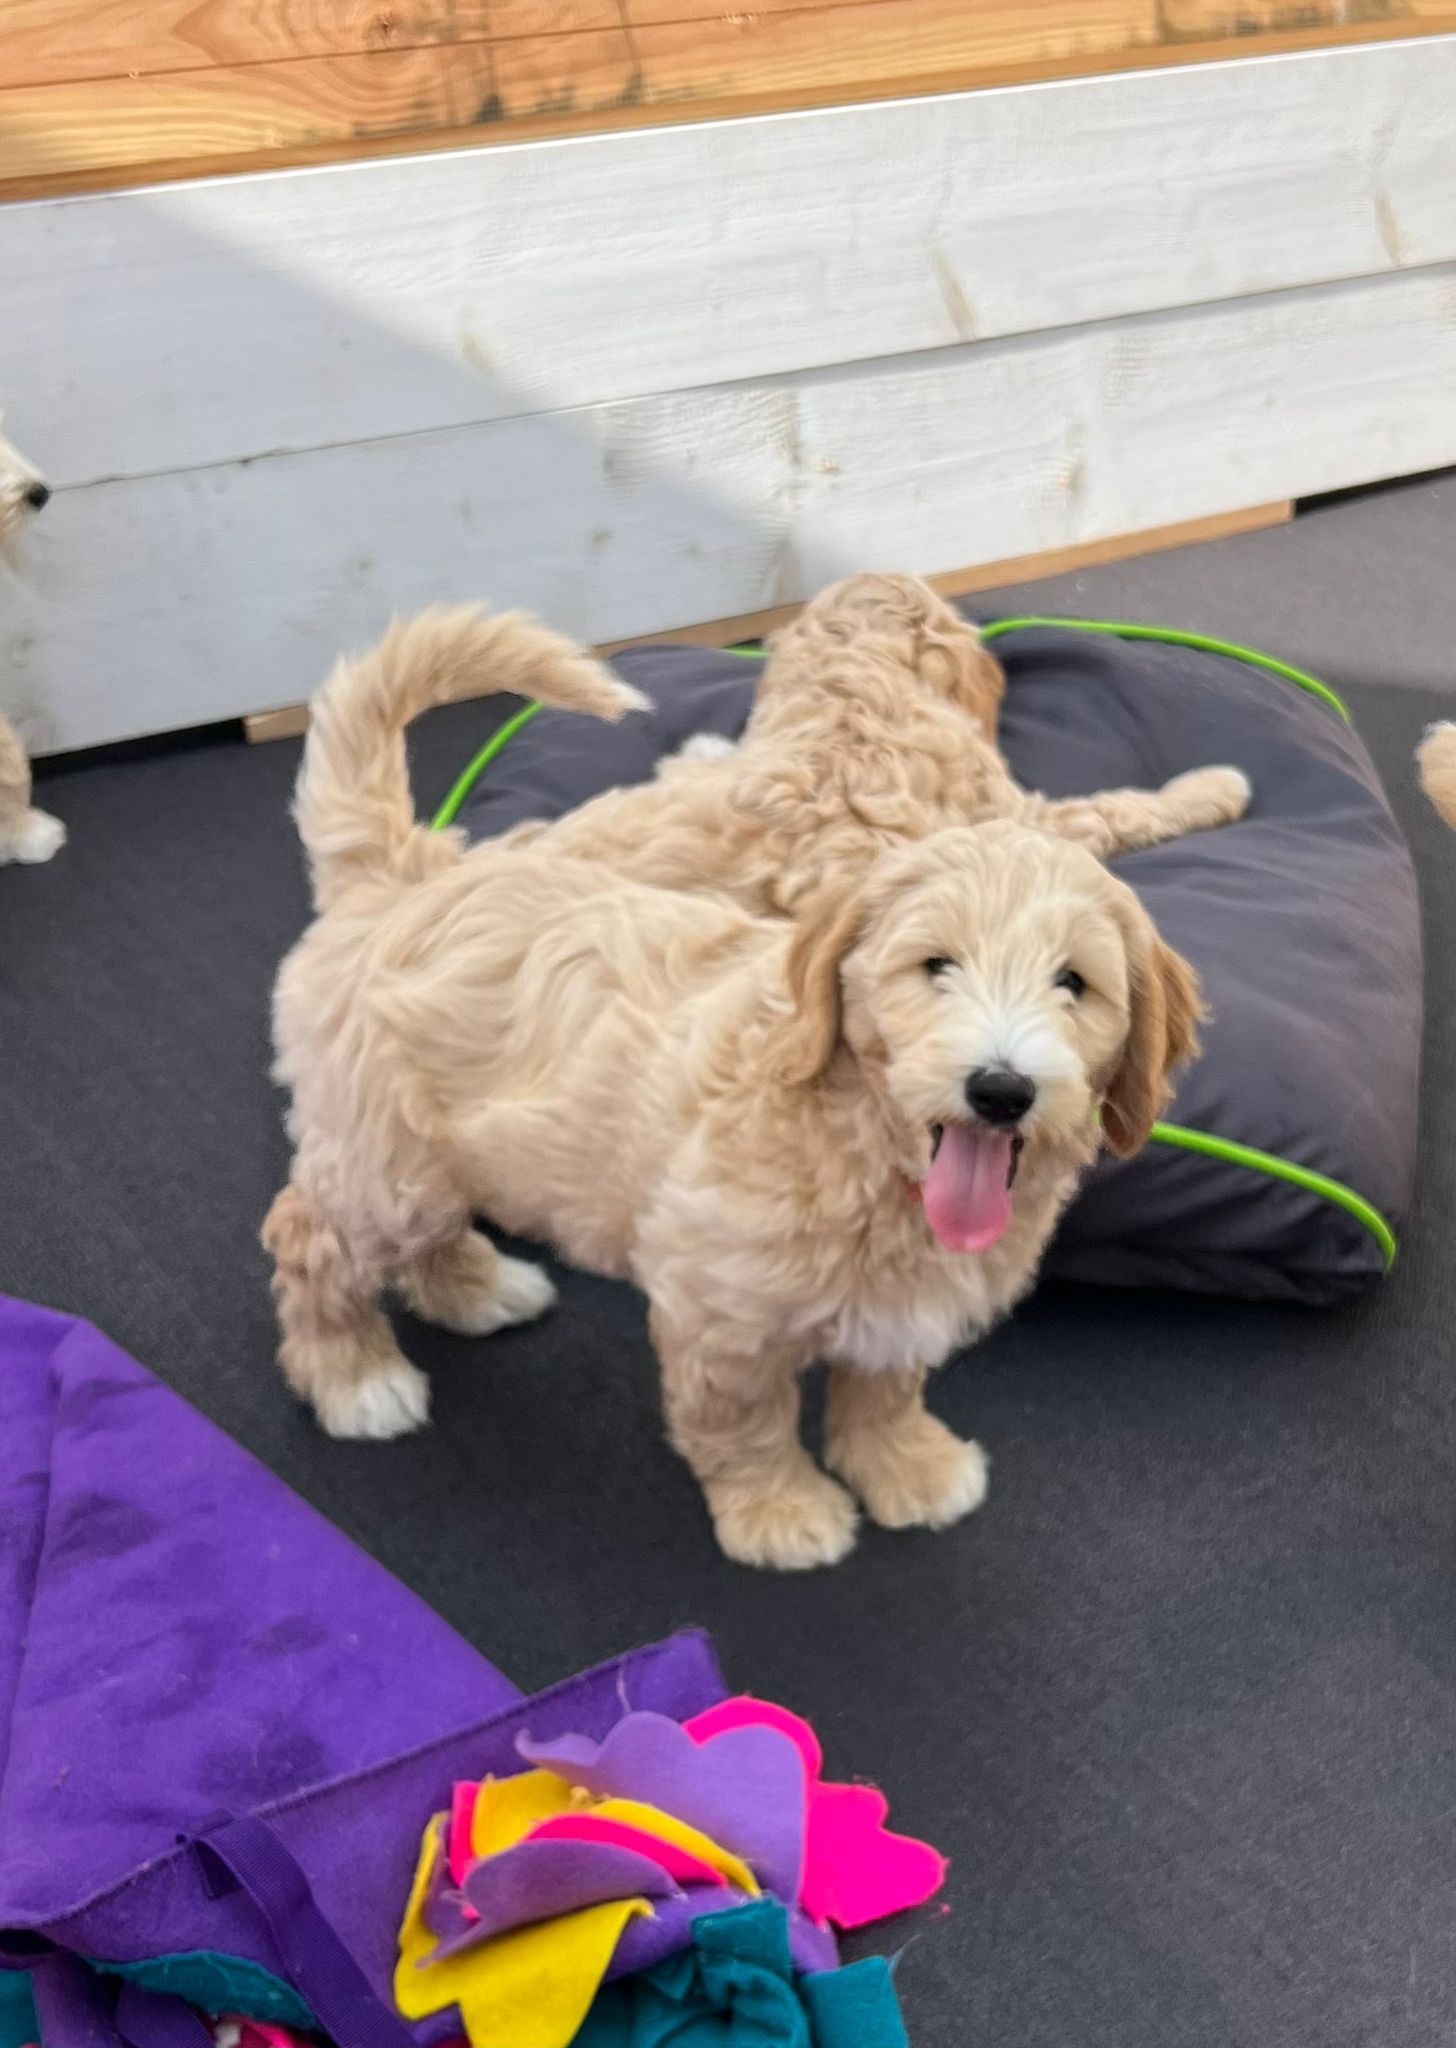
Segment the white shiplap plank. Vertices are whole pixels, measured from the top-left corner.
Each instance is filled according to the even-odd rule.
[[[291,703],[309,695],[338,647],[371,639],[391,611],[450,596],[528,604],[589,640],[612,640],[798,599],[846,569],[880,566],[945,571],[1456,461],[1456,266],[769,381],[708,389],[66,491],[33,534],[29,583],[0,595],[0,695],[40,748],[67,748]]]
[[[0,384],[17,430],[62,483],[144,474],[809,369],[1456,260],[1456,36],[1339,50],[54,200],[0,209]]]

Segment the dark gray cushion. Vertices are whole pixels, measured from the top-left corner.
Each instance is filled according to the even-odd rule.
[[[1059,1277],[1327,1303],[1352,1297],[1387,1270],[1380,1224],[1396,1232],[1409,1199],[1414,1163],[1423,988],[1418,905],[1411,859],[1362,743],[1334,709],[1291,681],[1209,650],[1038,624],[1008,632],[995,643],[1009,677],[1001,741],[1020,783],[1058,797],[1126,784],[1153,786],[1192,766],[1231,761],[1252,776],[1256,797],[1241,824],[1139,853],[1119,863],[1168,939],[1198,968],[1212,1011],[1203,1058],[1182,1077],[1169,1122],[1324,1177],[1373,1216],[1260,1168],[1155,1142],[1131,1162],[1103,1161],[1066,1217],[1046,1264]],[[656,713],[613,728],[545,710],[513,737],[480,778],[459,815],[476,839],[528,818],[555,816],[603,788],[649,778],[657,760],[699,730],[737,735],[750,710],[757,668],[741,656],[677,646],[631,649],[615,665],[655,700]]]

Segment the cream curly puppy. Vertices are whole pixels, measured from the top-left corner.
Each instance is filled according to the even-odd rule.
[[[949,824],[1009,818],[1082,844],[1103,858],[1238,820],[1250,800],[1249,780],[1236,768],[1215,765],[1178,776],[1158,791],[1123,789],[1055,803],[1019,789],[995,743],[1004,676],[975,629],[917,577],[866,573],[834,585],[812,601],[774,641],[739,745],[692,743],[647,785],[609,791],[551,824],[519,827],[518,842],[547,832],[556,851],[608,862],[616,872],[659,885],[722,891],[749,909],[792,913],[830,879],[862,874],[877,853]],[[491,686],[491,624],[482,624],[474,650],[465,628],[454,680],[475,695]]]
[[[1144,1143],[1176,1064],[1194,1053],[1199,1000],[1193,971],[1161,941],[1134,894],[1082,847],[1010,820],[940,830],[877,855],[852,879],[829,875],[795,922],[755,915],[722,898],[648,886],[537,840],[475,848],[415,823],[401,735],[407,709],[451,690],[463,661],[492,658],[502,685],[612,718],[641,699],[543,628],[443,612],[393,632],[373,658],[338,669],[315,706],[296,802],[321,914],[283,965],[274,1003],[278,1077],[291,1089],[292,1177],[266,1220],[287,1378],[335,1435],[389,1437],[426,1419],[428,1383],[400,1352],[380,1298],[391,1287],[426,1318],[482,1333],[542,1312],[553,1297],[544,1274],[498,1252],[473,1218],[550,1243],[576,1265],[633,1280],[647,1293],[670,1437],[700,1480],[722,1549],[742,1563],[795,1569],[837,1561],[853,1544],[859,1504],[882,1525],[945,1527],[980,1503],[986,1463],[924,1408],[926,1372],[983,1331],[1028,1290],[1053,1227],[1102,1138],[1122,1154]],[[798,1435],[799,1376],[816,1359],[831,1370],[825,1473]]]
[[[31,805],[31,770],[25,750],[10,723],[0,713],[0,864],[11,861],[37,863],[49,860],[65,842],[65,829],[61,821]],[[0,547],[18,533],[25,522],[48,502],[51,491],[40,474],[0,433]]]

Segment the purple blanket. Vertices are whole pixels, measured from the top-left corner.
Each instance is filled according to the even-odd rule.
[[[519,1769],[515,1736],[605,1735],[629,1706],[686,1718],[725,1692],[707,1641],[692,1633],[625,1657],[527,1701],[487,1660],[250,1457],[87,1324],[0,1297],[0,1961],[25,1966],[58,1951],[146,1969],[143,1979],[193,1997],[209,1971],[249,1981],[280,2018],[310,2002],[298,1960],[270,1924],[246,1875],[238,1887],[194,1841],[230,1819],[256,1815],[377,1992],[386,1996],[423,1818],[448,1804],[453,1781]],[[426,2021],[421,2042],[449,2031]]]

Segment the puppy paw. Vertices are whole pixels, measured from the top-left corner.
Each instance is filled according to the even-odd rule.
[[[14,832],[0,840],[0,863],[11,861],[26,864],[40,864],[48,861],[63,847],[67,835],[65,825],[57,818],[38,809],[31,809],[24,814]]]
[[[873,1521],[886,1529],[947,1528],[980,1506],[987,1494],[988,1463],[980,1444],[960,1439],[936,1418],[922,1410],[899,1426],[874,1436],[866,1432],[828,1443],[825,1461],[858,1496]]]
[[[720,1547],[730,1559],[749,1566],[786,1571],[805,1570],[840,1562],[855,1545],[858,1517],[855,1503],[847,1492],[806,1459],[802,1468],[772,1488],[751,1489],[742,1482],[707,1486],[708,1502]]]
[[[477,1334],[487,1334],[492,1330],[521,1324],[537,1319],[553,1306],[557,1299],[557,1290],[543,1269],[533,1263],[498,1255],[492,1312],[495,1320],[475,1325]]]
[[[536,1319],[556,1301],[555,1287],[539,1266],[501,1255],[482,1233],[471,1232],[451,1245],[424,1258],[401,1277],[401,1292],[412,1309],[426,1320],[463,1335],[486,1336],[504,1328]]]
[[[684,760],[715,761],[727,758],[736,752],[736,743],[727,737],[712,732],[702,732],[690,736],[679,749],[676,758]]]
[[[1214,766],[1191,771],[1174,778],[1164,786],[1163,795],[1186,809],[1187,830],[1209,829],[1235,822],[1246,814],[1253,794],[1251,779],[1241,770],[1232,766]]]
[[[314,1393],[313,1404],[322,1428],[331,1436],[342,1439],[386,1440],[412,1432],[428,1422],[430,1406],[429,1383],[425,1375],[402,1358],[396,1364],[355,1383],[324,1387]]]

